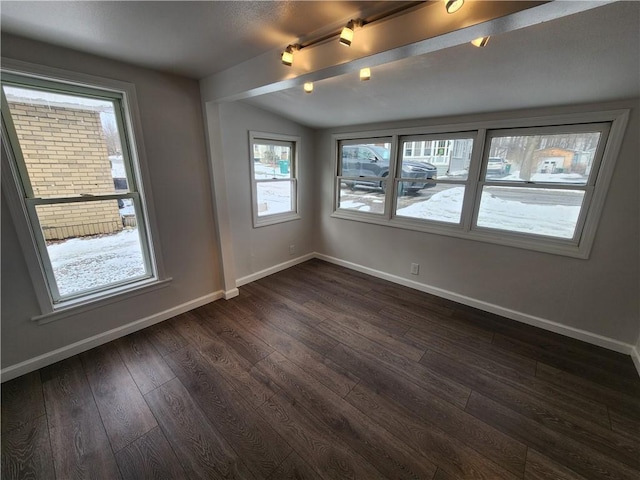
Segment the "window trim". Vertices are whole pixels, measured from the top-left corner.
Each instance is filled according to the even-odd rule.
[[[594,164],[585,184],[577,184],[528,181],[519,181],[505,182],[487,179],[486,173],[491,145],[491,140],[495,137],[529,134],[531,135],[584,133],[587,126],[594,126],[594,132],[600,133],[602,139],[608,140],[612,126],[607,122],[591,122],[570,125],[500,129],[492,129],[486,138],[480,175],[477,185],[476,200],[474,204],[472,230],[483,231],[497,235],[512,235],[525,238],[538,237],[548,240],[556,240],[563,244],[579,246],[586,220],[596,188],[597,178],[601,171],[601,167],[604,160],[604,151],[608,141],[599,141],[594,157]],[[510,230],[504,230],[477,225],[482,193],[485,186],[491,186],[533,189],[562,189],[580,191],[584,192],[582,203],[574,231],[574,237],[566,239],[541,235],[529,235]]]
[[[22,193],[23,188],[14,153],[3,121],[2,131],[3,143],[2,167],[12,175],[2,175],[2,186],[40,309],[40,313],[31,319],[40,323],[42,318],[53,316],[57,319],[73,315],[82,309],[127,298],[130,291],[145,290],[172,281],[165,273],[150,184],[135,86],[130,83],[9,59],[2,57],[1,73],[34,79],[34,85],[40,82],[62,83],[70,86],[70,90],[77,89],[100,90],[121,97],[122,112],[119,126],[124,132],[123,147],[136,157],[130,164],[133,171],[127,171],[139,194],[147,202],[138,202],[145,227],[140,233],[147,246],[153,274],[150,278],[135,280],[124,286],[116,284],[102,291],[89,291],[77,296],[71,296],[55,303],[48,286],[45,265],[51,265],[41,257],[38,241],[39,236],[34,232],[28,205]]]
[[[249,151],[251,194],[251,202],[253,225],[254,229],[262,227],[300,219],[299,208],[298,169],[299,155],[301,136],[250,131],[249,134]],[[292,146],[292,160],[289,169],[291,177],[287,179],[265,179],[259,180],[255,178],[255,168],[253,154],[255,143],[260,143],[260,141],[271,142],[275,145]],[[258,202],[257,187],[258,183],[278,182],[276,181],[287,181],[291,182],[292,190],[292,198],[293,210],[286,212],[276,213],[265,216],[258,216]]]
[[[356,180],[375,182],[386,182],[388,191],[397,187],[391,174],[396,171],[397,160],[398,158],[397,149],[393,146],[397,144],[397,135],[387,135],[383,136],[354,138],[337,141],[337,147],[336,188],[334,198],[334,211],[339,209],[340,197],[340,190],[339,186],[343,179],[358,181]],[[374,140],[385,141],[385,143],[390,143],[389,174],[387,177],[359,177],[340,175],[342,172],[342,156],[340,154],[342,146],[361,145],[364,141]],[[385,203],[383,213],[367,212],[364,211],[360,212],[350,209],[339,210],[345,212],[357,212],[357,215],[362,215],[374,219],[387,218],[391,211],[392,206],[385,197]]]
[[[339,142],[380,137],[393,137],[392,151],[397,152],[402,146],[398,139],[418,136],[455,134],[469,132],[477,132],[472,153],[469,175],[468,191],[465,195],[462,214],[462,226],[395,216],[396,187],[387,190],[386,203],[394,203],[392,210],[375,218],[357,211],[342,210],[338,208],[339,182],[334,181],[335,192],[332,217],[436,234],[566,256],[585,259],[589,258],[600,218],[622,143],[629,116],[630,109],[615,109],[529,117],[507,116],[494,120],[405,127],[349,133],[336,133],[332,135],[332,150],[334,162],[334,179],[338,180]],[[489,131],[531,128],[559,128],[591,123],[610,123],[608,138],[599,148],[603,148],[600,166],[587,208],[581,208],[580,216],[584,218],[578,242],[568,242],[562,239],[482,228],[474,228],[481,190],[481,174],[484,170],[485,152]],[[470,198],[472,209],[466,204]]]

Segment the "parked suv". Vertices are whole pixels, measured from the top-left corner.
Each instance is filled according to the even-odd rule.
[[[348,145],[342,147],[342,175],[346,177],[389,177],[390,151],[382,146],[364,145]],[[399,194],[414,193],[434,183],[428,183],[423,180],[435,180],[437,176],[437,169],[431,163],[403,161],[402,166],[402,178],[418,179],[413,182],[400,182],[401,190]],[[385,189],[387,182],[382,182],[366,180],[344,181],[347,186],[354,188],[358,185],[377,187]]]
[[[504,159],[497,157],[491,157],[488,159],[487,170],[487,174],[497,174],[502,175],[506,173],[506,167],[507,163]]]

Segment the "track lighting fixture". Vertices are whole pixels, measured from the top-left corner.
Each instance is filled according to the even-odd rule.
[[[474,46],[478,47],[482,47],[486,46],[490,38],[490,36],[485,36],[487,37],[482,37],[475,39],[472,41],[471,42]]]
[[[447,13],[451,14],[456,12],[463,6],[464,2],[464,0],[444,0],[445,2],[445,6]]]
[[[305,82],[303,88],[305,93],[312,93],[313,91],[314,86],[312,82]]]
[[[297,45],[288,45],[286,49],[282,52],[281,56],[281,60],[284,65],[288,66],[292,66],[293,62],[293,52],[298,50],[301,48]]]
[[[361,81],[366,81],[370,79],[371,77],[371,73],[370,68],[362,68],[359,75]]]
[[[362,20],[350,20],[347,24],[342,30],[340,34],[339,42],[341,45],[350,46],[353,40],[354,35],[354,31],[356,27],[362,27],[363,25]]]

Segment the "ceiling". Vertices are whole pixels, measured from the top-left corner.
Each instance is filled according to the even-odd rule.
[[[154,69],[198,79],[214,74],[270,50],[281,48],[307,35],[327,29],[333,29],[362,14],[386,9],[391,2],[354,1],[58,1],[1,1],[1,31]]]
[[[307,126],[319,128],[386,121],[604,101],[640,96],[640,2],[621,1],[493,37],[487,47],[480,49],[466,44],[374,67],[371,81],[361,83],[353,73],[318,81],[312,94],[306,94],[298,87],[247,99],[243,102],[274,112]],[[214,74],[298,40],[335,30],[349,19],[386,10],[391,2],[270,1],[144,2],[22,2],[2,1],[1,31],[147,67],[199,79]]]
[[[316,82],[312,94],[307,94],[299,87],[248,99],[243,101],[313,127],[333,127],[396,120],[466,114],[625,99],[640,96],[640,2],[619,2],[493,37],[485,48],[479,48],[466,44],[386,64],[372,69],[372,79],[366,82],[359,81],[357,72]]]

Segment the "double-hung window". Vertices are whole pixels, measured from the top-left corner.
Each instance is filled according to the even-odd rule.
[[[31,245],[23,245],[27,256],[36,260],[41,276],[40,281],[33,280],[44,314],[118,294],[153,283],[158,276],[149,230],[126,91],[114,89],[68,83],[43,77],[2,71],[2,132],[9,172],[3,172],[3,179],[12,178],[13,182],[3,182],[3,186],[11,185],[17,202],[13,210],[23,210],[25,235],[31,238]],[[42,301],[48,296],[49,306]]]
[[[299,137],[284,135],[254,132],[250,132],[250,162],[251,168],[253,221],[254,227],[258,227],[292,220],[300,218],[298,212],[297,189],[297,159],[299,147]]]
[[[379,137],[354,140],[347,140],[339,142],[339,154],[337,183],[340,188],[338,188],[337,204],[340,209],[378,216],[385,214],[389,204],[384,193],[391,190],[393,176],[392,137]]]
[[[468,192],[469,170],[476,132],[472,134],[465,133],[459,134],[412,136],[400,138],[400,144],[405,145],[416,142],[423,142],[430,146],[422,156],[407,158],[404,154],[399,160],[398,174],[396,176],[396,217],[407,219],[418,219],[455,225],[462,225],[463,199]],[[422,197],[425,201],[415,201]],[[400,150],[407,152],[406,148]]]
[[[608,122],[558,127],[532,128],[490,131],[487,136],[485,160],[479,186],[476,218],[474,224],[478,229],[506,232],[516,235],[533,235],[577,243],[594,191],[607,135],[610,127]],[[507,165],[512,167],[506,172]]]
[[[525,118],[468,124],[402,129],[335,135],[337,162],[336,191],[334,217],[477,240],[581,258],[588,257],[628,119],[628,110],[619,110],[529,119]]]

